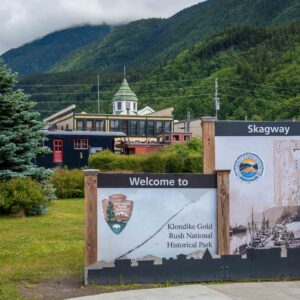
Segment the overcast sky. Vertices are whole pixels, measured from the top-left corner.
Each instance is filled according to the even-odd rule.
[[[0,0],[0,54],[12,48],[18,47],[37,38],[41,37],[56,30],[67,28],[75,25],[88,24],[100,24],[104,22],[110,24],[115,24],[127,22],[142,18],[155,17],[168,17],[185,8],[204,0]]]

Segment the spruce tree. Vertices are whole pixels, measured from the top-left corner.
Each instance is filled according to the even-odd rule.
[[[110,201],[109,200],[108,205],[106,212],[107,221],[111,221],[113,220],[115,216],[113,203]]]
[[[0,180],[7,179],[14,177],[31,177],[35,179],[42,180],[48,177],[49,172],[43,168],[39,168],[32,163],[37,154],[49,151],[48,148],[42,147],[45,136],[41,130],[43,127],[43,123],[40,118],[40,114],[32,111],[36,104],[29,100],[28,96],[24,94],[22,90],[15,88],[16,84],[16,75],[12,74],[0,59]]]

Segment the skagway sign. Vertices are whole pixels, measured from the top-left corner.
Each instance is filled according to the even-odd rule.
[[[229,215],[231,230],[231,238],[230,242],[231,254],[245,254],[249,248],[268,249],[273,247],[290,248],[300,248],[300,194],[299,190],[300,174],[300,122],[268,122],[234,121],[222,121],[204,120],[203,126],[204,148],[204,169],[208,173],[216,169],[230,169],[230,211]]]

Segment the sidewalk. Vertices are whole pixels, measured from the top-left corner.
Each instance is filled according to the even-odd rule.
[[[262,282],[240,283],[229,283],[204,285],[200,284],[194,285],[186,285],[164,288],[137,290],[118,292],[68,299],[85,300],[145,300],[203,300],[283,300],[300,300],[300,281],[290,281],[288,282]]]

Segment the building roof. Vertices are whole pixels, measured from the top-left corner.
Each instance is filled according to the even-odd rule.
[[[147,115],[151,113],[155,112],[151,107],[147,106],[146,107],[142,108],[144,109],[138,110],[137,115],[138,115],[142,116]]]
[[[122,83],[120,88],[116,94],[114,95],[113,100],[114,101],[138,101],[138,99],[136,95],[130,88],[126,79],[124,77],[123,83]]]
[[[55,113],[44,119],[44,122],[47,123],[48,123],[58,118],[66,115],[73,112],[75,110],[76,106],[75,104],[69,106],[68,107],[61,110]]]
[[[157,111],[147,114],[147,116],[155,116],[159,117],[166,116],[173,116],[173,111],[175,110],[171,107],[167,108]]]
[[[126,137],[126,134],[122,132],[107,132],[89,131],[73,131],[55,130],[41,130],[47,135],[61,135],[80,136],[105,136],[122,137]]]

